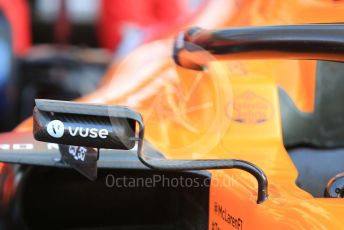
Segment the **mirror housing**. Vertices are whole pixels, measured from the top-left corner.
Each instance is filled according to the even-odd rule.
[[[120,149],[124,149],[128,150],[134,148],[136,139],[135,137],[136,119],[142,119],[140,115],[126,107],[118,106],[114,107],[102,105],[84,104],[72,102],[47,100],[36,100],[36,105],[34,109],[33,116],[34,121],[33,132],[35,139],[39,141],[70,145],[76,145],[97,148]]]
[[[126,107],[120,106],[109,106],[93,104],[84,104],[72,102],[48,100],[35,100],[36,104],[33,114],[34,123],[33,130],[34,139],[40,141],[59,144],[59,150],[62,157],[63,161],[91,180],[97,179],[97,162],[99,158],[99,148],[125,150],[129,150],[134,148],[137,141],[142,139],[136,137],[136,125],[137,121],[142,125],[142,119],[140,114]]]

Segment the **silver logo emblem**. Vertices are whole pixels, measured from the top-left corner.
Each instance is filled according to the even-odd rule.
[[[47,127],[47,131],[49,135],[55,138],[61,138],[63,136],[64,132],[64,124],[59,120],[52,120],[52,121],[48,123]]]

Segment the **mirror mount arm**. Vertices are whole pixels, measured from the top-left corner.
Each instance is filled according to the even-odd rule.
[[[262,169],[251,163],[246,161],[234,159],[215,159],[199,160],[179,160],[157,159],[151,159],[143,153],[144,128],[144,124],[142,120],[138,120],[139,127],[138,138],[138,146],[137,150],[139,160],[146,166],[152,169],[162,171],[179,171],[202,170],[232,169],[239,169],[245,171],[249,173],[255,177],[258,183],[258,192],[257,203],[260,204],[268,199],[268,181],[266,176]]]

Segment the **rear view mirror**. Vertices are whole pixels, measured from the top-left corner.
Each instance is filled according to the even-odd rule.
[[[36,106],[33,113],[34,121],[34,128],[33,132],[36,140],[69,145],[77,145],[98,148],[121,149],[132,149],[135,145],[135,132],[136,120],[141,120],[140,115],[126,107],[117,106],[93,105],[62,101],[40,100],[36,100]]]
[[[159,157],[153,156],[149,150],[146,154],[142,149],[143,145],[144,127],[142,118],[140,114],[126,107],[89,104],[84,104],[72,102],[45,100],[36,100],[36,106],[34,109],[34,136],[36,140],[54,143],[58,143],[60,153],[64,162],[72,167],[91,180],[97,179],[97,161],[99,157],[99,149],[103,148],[128,150],[136,148],[137,154],[140,161],[147,167],[155,170],[170,171],[204,170],[209,169],[226,169],[237,168],[248,172],[254,176],[258,182],[258,196],[257,203],[261,203],[267,199],[267,179],[263,171],[256,166],[246,161],[231,159],[201,160],[170,160],[165,158],[159,153]]]
[[[97,175],[97,161],[99,157],[99,148],[129,150],[135,147],[136,141],[140,139],[136,137],[136,122],[142,123],[142,119],[140,115],[126,107],[88,104],[83,104],[72,102],[45,100],[36,100],[36,106],[33,114],[34,122],[33,133],[36,140],[46,142],[59,144],[59,148],[62,158],[65,162],[85,176],[92,180],[96,179]]]

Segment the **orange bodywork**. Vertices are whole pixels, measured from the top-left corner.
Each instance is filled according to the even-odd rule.
[[[253,76],[249,79],[243,79],[235,76],[232,81],[234,104],[234,109],[242,110],[242,117],[247,118],[247,122],[240,122],[232,121],[228,130],[214,156],[222,158],[238,158],[253,162],[263,169],[269,180],[269,199],[261,205],[256,205],[257,185],[255,179],[250,175],[237,170],[230,170],[212,171],[212,184],[210,194],[210,210],[209,229],[331,229],[341,229],[343,225],[341,214],[344,208],[344,203],[342,199],[315,198],[295,185],[298,173],[283,145],[281,133],[281,122],[277,89],[275,83],[267,76]],[[237,99],[249,95],[248,99],[252,104]],[[258,118],[266,118],[262,123],[250,122]],[[254,104],[258,108],[253,108]]]
[[[311,23],[340,22],[344,20],[344,1],[322,0],[288,0],[284,1],[264,0],[243,0],[237,1],[219,0],[209,1],[207,9],[200,15],[183,28],[194,26],[210,29],[229,27],[270,25],[281,25]],[[259,71],[263,74],[267,71],[273,73],[273,79],[288,92],[300,110],[305,112],[309,112],[313,111],[314,102],[315,70],[315,61],[276,61],[272,62],[266,61],[264,62],[254,63],[255,67],[252,71]],[[103,85],[114,78],[111,70],[104,77]],[[250,68],[247,65],[240,63],[241,69]],[[176,30],[170,36],[174,36],[180,31]],[[237,68],[230,67],[233,71]]]
[[[273,229],[277,228],[290,229],[341,229],[344,222],[342,216],[344,205],[344,199],[315,198],[295,185],[298,173],[286,150],[283,145],[279,104],[277,86],[283,87],[301,110],[308,112],[313,110],[315,78],[315,61],[288,61],[282,60],[254,61],[214,61],[209,56],[209,68],[207,72],[200,72],[181,68],[175,65],[171,59],[172,41],[157,41],[142,47],[135,51],[121,64],[112,67],[106,75],[102,85],[96,92],[78,100],[82,102],[104,103],[110,105],[124,104],[143,114],[146,130],[145,138],[170,159],[190,158],[195,159],[205,158],[214,159],[233,158],[246,160],[259,166],[267,175],[269,182],[269,199],[260,205],[256,204],[257,184],[252,176],[239,170],[213,170],[210,192],[210,204],[209,229]],[[287,24],[344,21],[344,4],[340,1],[303,0],[273,1],[260,0],[252,1],[227,1],[209,2],[210,11],[205,12],[193,24],[209,28],[215,28],[225,26],[245,26],[275,24]],[[32,130],[32,120],[19,125],[16,131]],[[218,11],[214,11],[219,4]]]

